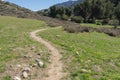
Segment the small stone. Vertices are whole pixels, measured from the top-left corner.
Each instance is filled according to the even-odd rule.
[[[22,66],[18,64],[19,65],[15,65],[19,68],[23,67]]]
[[[86,73],[89,72],[85,69],[81,69],[82,72]]]
[[[36,58],[36,60],[37,62],[42,61],[40,59]]]
[[[34,56],[30,55],[29,58],[32,58]]]
[[[27,78],[28,76],[27,72],[25,71],[24,70],[22,74],[23,78]]]
[[[38,62],[39,67],[43,67],[44,63],[41,61]]]
[[[32,67],[36,67],[37,65],[38,64],[33,64]]]
[[[16,76],[12,79],[15,80],[20,80],[22,79]]]
[[[31,69],[28,67],[27,66],[24,70],[24,71],[29,72],[30,72]]]
[[[51,63],[52,62],[49,58],[48,62]]]
[[[39,67],[43,67],[44,63],[39,59],[37,58],[36,60],[39,66]]]

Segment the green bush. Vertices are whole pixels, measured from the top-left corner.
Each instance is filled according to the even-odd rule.
[[[100,20],[96,20],[95,23],[97,25],[102,25],[102,21]]]
[[[62,19],[63,20],[68,20],[69,17],[67,15],[63,14]]]
[[[81,23],[85,20],[80,16],[73,16],[72,18],[71,16],[71,21],[73,21],[77,23]]]

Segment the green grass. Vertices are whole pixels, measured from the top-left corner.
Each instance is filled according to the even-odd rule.
[[[66,67],[66,71],[67,69],[70,73],[70,75],[66,78],[72,78],[69,80],[120,80],[120,38],[116,37],[111,37],[105,34],[95,32],[87,33],[71,34],[64,31],[62,30],[64,29],[51,29],[49,30],[38,33],[40,34],[37,34],[57,45],[57,47],[65,51],[61,53],[63,54],[63,60],[65,61]]]
[[[84,26],[96,28],[104,27],[109,28],[113,28],[113,26],[111,25],[99,25],[87,23],[82,23],[79,25]],[[120,27],[119,25],[118,28]]]
[[[33,46],[35,47],[35,52],[37,53],[41,51],[46,51],[46,55],[47,53],[47,48],[43,46],[43,45],[36,41],[31,38],[29,33],[32,31],[37,30],[35,29],[45,28],[46,26],[46,24],[44,22],[35,20],[23,19],[5,16],[0,16],[0,71],[1,73],[5,71],[5,66],[8,61],[14,60],[20,58],[21,53],[22,54],[26,54],[26,51],[22,50],[17,50],[20,48],[34,47]],[[18,51],[15,51],[16,50]]]
[[[11,76],[4,76],[2,80],[11,80]]]

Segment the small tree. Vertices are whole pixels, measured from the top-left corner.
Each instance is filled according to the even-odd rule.
[[[114,21],[113,19],[113,25],[115,29],[119,26],[119,20],[115,19]]]

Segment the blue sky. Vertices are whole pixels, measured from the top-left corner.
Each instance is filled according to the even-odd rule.
[[[21,6],[29,9],[35,11],[48,8],[49,7],[55,4],[67,1],[69,0],[5,0],[13,3],[14,3]]]

